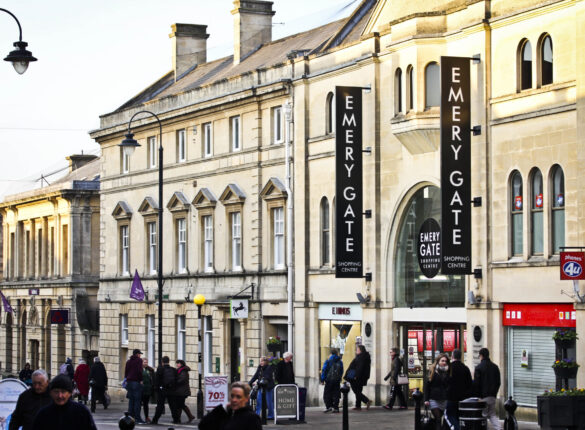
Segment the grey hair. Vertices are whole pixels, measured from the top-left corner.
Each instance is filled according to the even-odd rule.
[[[44,379],[48,381],[49,380],[47,372],[43,369],[36,369],[32,374],[31,378],[33,378],[36,376],[42,376]]]
[[[100,362],[100,360],[99,356],[95,356],[97,357],[94,357],[93,362],[94,360],[94,363]]]
[[[283,358],[285,359],[294,356],[292,355],[294,354],[289,351],[288,351],[283,354]]]

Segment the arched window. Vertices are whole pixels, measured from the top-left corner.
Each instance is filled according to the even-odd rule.
[[[402,71],[399,67],[395,73],[394,93],[395,99],[395,116],[403,112],[402,105]]]
[[[436,106],[440,106],[440,68],[437,62],[431,62],[426,66],[425,73],[425,108],[429,109],[428,108]]]
[[[543,180],[542,175],[539,169],[534,169],[531,176],[531,196],[532,200],[531,205],[531,253],[534,255],[543,253],[543,208],[544,204],[543,189]]]
[[[517,171],[512,173],[510,181],[511,217],[510,221],[511,223],[511,247],[512,255],[523,255],[523,186],[521,174]]]
[[[532,50],[530,42],[526,38],[519,44],[519,59],[518,64],[520,73],[519,76],[519,89],[521,90],[532,89]]]
[[[334,93],[330,91],[327,96],[326,103],[326,133],[329,134],[334,132],[335,128],[335,106]]]
[[[413,85],[414,77],[414,72],[413,67],[409,64],[406,71],[407,76],[406,93],[406,112],[410,111],[414,109],[414,83]]]
[[[545,35],[541,40],[539,54],[540,60],[539,64],[540,72],[540,80],[541,85],[547,85],[553,83],[553,51],[552,40],[549,35]]]
[[[330,219],[329,204],[327,198],[323,197],[321,200],[320,209],[320,218],[321,240],[321,265],[325,266],[331,264],[330,245]]]
[[[556,254],[560,252],[560,248],[565,245],[565,201],[564,178],[564,174],[562,169],[558,164],[552,167],[551,176],[551,181],[552,183],[550,188],[552,192],[551,201],[551,210],[552,252]]]

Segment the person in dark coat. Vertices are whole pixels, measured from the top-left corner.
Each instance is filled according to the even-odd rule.
[[[48,388],[49,384],[47,373],[44,370],[40,369],[32,373],[31,377],[32,383],[32,387],[20,394],[18,398],[15,410],[12,414],[8,430],[17,430],[22,426],[22,430],[32,430],[34,420],[39,410],[51,403],[51,399]]]
[[[165,401],[168,401],[169,408],[171,412],[173,423],[180,423],[180,413],[175,406],[175,394],[177,379],[177,370],[173,367],[170,366],[170,360],[168,356],[164,356],[155,374],[155,388],[157,395],[157,404],[154,417],[151,422],[158,425],[158,421],[164,410]]]
[[[33,372],[31,368],[30,363],[26,363],[24,367],[19,373],[19,379],[30,387],[32,383],[32,374]]]
[[[105,393],[108,383],[107,373],[104,365],[98,356],[94,357],[94,362],[90,370],[89,378],[92,389],[91,412],[95,412],[96,408],[96,402],[100,400],[106,410],[108,406],[105,396]]]
[[[340,389],[340,384],[343,374],[343,363],[336,348],[332,348],[330,357],[324,362],[322,369],[320,378],[321,382],[325,384],[323,398],[325,405],[325,413],[331,412],[338,413],[339,411],[339,403],[341,394]]]
[[[260,418],[248,405],[251,389],[249,385],[243,382],[237,381],[231,384],[230,397],[230,403],[226,411],[223,405],[219,405],[202,418],[198,426],[199,430],[262,430]]]
[[[398,383],[398,375],[402,373],[403,365],[402,361],[399,356],[399,352],[398,348],[393,348],[390,352],[391,360],[391,368],[389,372],[384,379],[385,381],[389,379],[391,388],[390,394],[390,398],[388,404],[384,405],[384,409],[392,410],[396,397],[398,397],[400,404],[400,409],[407,409],[407,405],[402,388]]]
[[[474,379],[473,384],[474,394],[486,402],[486,409],[485,414],[495,430],[501,430],[501,425],[495,410],[497,394],[501,383],[499,367],[491,361],[489,355],[489,350],[486,348],[481,348],[479,352],[480,363],[476,367],[474,373]]]
[[[97,430],[91,414],[87,407],[77,402],[73,402],[71,398],[73,389],[73,384],[70,378],[66,375],[57,375],[51,382],[49,386],[49,390],[52,401],[49,405],[41,409],[34,420],[32,430]]]
[[[186,364],[184,360],[176,360],[177,370],[176,399],[176,407],[178,411],[180,417],[181,411],[184,411],[188,418],[188,423],[192,422],[195,418],[191,412],[189,408],[185,403],[185,401],[191,394],[189,383],[189,371],[191,370]]]
[[[142,399],[141,401],[143,409],[146,423],[150,423],[151,421],[149,417],[149,403],[154,391],[155,378],[154,369],[148,365],[148,359],[143,357],[143,384]]]
[[[79,391],[79,401],[85,403],[86,405],[89,393],[89,380],[90,368],[83,359],[80,359],[77,367],[75,370],[73,379]]]
[[[71,358],[67,357],[65,363],[62,364],[59,369],[59,373],[62,374],[67,375],[73,381],[74,373],[73,363]]]
[[[274,375],[274,366],[270,365],[269,357],[261,357],[260,364],[255,374],[249,382],[251,387],[255,381],[259,381],[263,379],[266,381],[266,396],[267,414],[267,418],[272,419],[273,417],[273,390],[275,386]],[[262,391],[260,388],[257,395],[256,412],[260,416],[262,409]]]
[[[449,374],[449,383],[447,391],[447,405],[445,415],[450,427],[456,430],[460,430],[459,419],[459,401],[466,399],[471,395],[472,382],[471,373],[468,367],[461,361],[462,357],[462,352],[458,349],[454,349],[452,353],[452,357]]]
[[[356,398],[356,405],[352,410],[361,410],[361,404],[362,402],[366,404],[366,409],[370,409],[371,401],[363,393],[363,388],[366,384],[370,376],[371,360],[370,355],[366,350],[365,346],[359,344],[356,349],[356,356],[349,365],[344,377],[350,384]]]
[[[276,372],[275,376],[278,384],[295,384],[295,380],[294,369],[292,361],[293,355],[292,353],[287,351],[283,355],[283,360],[278,363],[276,367]]]
[[[435,361],[431,366],[429,370],[429,375],[426,388],[424,391],[425,396],[425,406],[430,407],[432,413],[435,421],[436,430],[441,430],[441,419],[446,408],[447,400],[447,394],[449,383],[449,358],[446,354],[442,353],[436,357]]]
[[[141,408],[142,390],[142,367],[143,363],[141,358],[142,352],[138,349],[134,349],[132,355],[126,363],[124,376],[127,383],[126,387],[127,391],[127,396],[129,400],[128,410],[130,415],[134,418],[137,424],[142,424],[146,423],[141,418],[140,412]]]

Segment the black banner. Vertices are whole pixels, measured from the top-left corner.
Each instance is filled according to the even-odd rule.
[[[441,57],[441,182],[442,204],[442,261],[441,270],[443,274],[471,274],[471,269],[471,131],[470,110],[470,58]]]
[[[423,222],[419,231],[417,251],[417,256],[420,269],[425,276],[430,279],[435,277],[439,271],[441,266],[441,229],[439,224],[434,218],[428,218]]]
[[[336,278],[363,278],[363,244],[362,161],[362,87],[336,87],[335,101],[336,105]]]

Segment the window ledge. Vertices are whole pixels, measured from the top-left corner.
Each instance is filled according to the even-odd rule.
[[[495,269],[502,268],[527,267],[540,267],[559,266],[559,255],[554,255],[549,258],[546,258],[542,256],[532,256],[525,260],[521,257],[513,257],[506,261],[495,261],[491,263],[491,267]]]
[[[308,272],[309,275],[328,275],[335,274],[335,267],[328,266],[324,266],[322,267],[314,267],[309,269]]]

